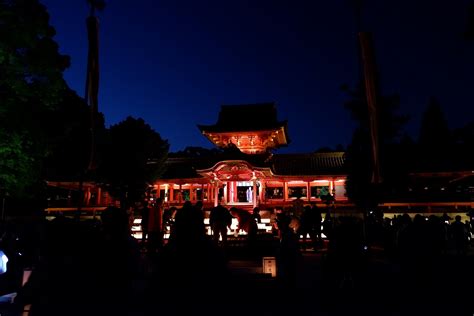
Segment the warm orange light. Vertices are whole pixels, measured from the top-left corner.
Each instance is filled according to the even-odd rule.
[[[276,258],[274,257],[263,257],[263,273],[267,274],[271,274],[272,277],[276,277],[277,270],[276,269]]]
[[[265,130],[261,131],[232,132],[226,132],[215,134],[206,134],[211,141],[218,146],[221,146],[232,143],[236,145],[239,149],[241,151],[248,154],[257,154],[265,152],[269,148],[277,147],[286,143],[286,139],[279,136],[279,131],[275,130]]]

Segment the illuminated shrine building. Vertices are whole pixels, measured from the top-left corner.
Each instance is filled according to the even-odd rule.
[[[287,125],[286,121],[278,121],[275,105],[271,103],[266,104],[250,105],[223,105],[221,109],[217,123],[213,125],[198,125],[201,133],[209,139],[212,143],[221,148],[233,144],[242,152],[248,154],[256,154],[265,153],[271,150],[288,144]]]
[[[207,206],[213,206],[219,203],[226,205],[238,205],[244,208],[275,206],[289,204],[298,197],[308,202],[321,203],[321,196],[330,194],[335,197],[336,203],[343,204],[347,202],[345,191],[344,152],[297,154],[273,154],[272,150],[289,144],[287,121],[278,121],[276,108],[274,103],[263,104],[237,105],[222,105],[217,122],[213,125],[197,125],[201,133],[222,150],[208,155],[181,156],[170,155],[166,163],[166,171],[160,180],[156,182],[153,192],[155,197],[162,197],[166,203],[179,205],[188,200],[194,202],[200,200]]]
[[[198,125],[200,132],[220,149],[180,153],[170,153],[165,165],[165,171],[161,178],[152,185],[150,198],[162,198],[168,206],[172,205],[179,206],[186,201],[196,202],[202,201],[206,210],[220,203],[229,207],[233,205],[249,210],[257,205],[263,210],[283,206],[289,206],[298,197],[307,203],[323,204],[321,197],[333,196],[336,210],[353,212],[355,206],[346,198],[345,183],[347,176],[343,152],[292,154],[281,154],[271,153],[276,149],[289,144],[287,122],[278,120],[275,104],[271,103],[245,105],[223,105],[216,123],[212,125]],[[466,213],[465,209],[474,209],[474,172],[470,161],[468,165],[456,164],[454,168],[437,171],[419,169],[410,174],[407,190],[398,192],[379,206],[392,213],[426,211],[432,213],[455,212]],[[74,203],[78,201],[77,181],[48,181],[49,187],[55,194],[49,203],[48,212],[76,209]],[[104,187],[88,181],[83,183],[84,191],[83,211],[93,211],[100,210],[115,202]],[[57,198],[65,191],[69,193],[67,198]]]

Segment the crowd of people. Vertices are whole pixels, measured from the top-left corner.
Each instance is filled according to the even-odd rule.
[[[294,234],[292,238],[298,241],[297,246],[303,250],[311,249],[317,251],[325,247],[323,240],[329,241],[328,245],[332,246],[340,231],[357,224],[357,230],[349,235],[354,240],[360,237],[363,247],[384,249],[389,256],[403,256],[407,249],[419,243],[422,248],[432,251],[443,252],[451,251],[461,255],[465,254],[473,229],[472,222],[462,222],[459,215],[454,219],[445,214],[441,217],[433,215],[426,217],[418,214],[412,218],[407,214],[396,216],[392,218],[384,217],[383,213],[378,211],[371,212],[364,218],[360,217],[336,216],[334,210],[330,208],[318,208],[316,204],[304,205],[302,199],[296,199],[291,207],[278,207],[267,211],[272,227],[272,233],[281,240],[289,233]],[[179,229],[178,223],[182,214],[193,214],[190,226],[185,228],[185,231],[191,230],[205,231],[204,222],[205,214],[201,201],[193,205],[187,201],[181,209],[174,207],[165,208],[159,199],[153,208],[139,206],[142,219],[143,240],[156,249],[162,246],[164,242],[163,238],[165,231],[170,233],[169,241],[173,241]],[[220,204],[209,211],[209,223],[213,242],[223,246],[227,245],[229,232],[237,236],[241,230],[245,233],[246,237],[250,243],[255,240],[258,232],[258,225],[261,221],[260,209],[256,207],[252,212],[235,207],[227,208]],[[237,219],[237,227],[231,228],[233,218]]]
[[[210,209],[209,220],[212,236],[207,236],[204,222],[205,214],[202,203],[185,202],[181,208],[164,208],[161,200],[151,207],[144,203],[136,204],[136,210],[142,217],[143,239],[149,250],[145,256],[139,242],[129,234],[134,213],[118,208],[110,207],[103,212],[100,219],[89,220],[80,222],[60,215],[51,221],[45,221],[33,239],[37,247],[29,259],[33,270],[28,282],[18,291],[17,304],[32,305],[31,315],[60,315],[91,314],[91,309],[99,314],[113,307],[118,313],[133,308],[133,304],[144,300],[137,299],[136,294],[141,285],[137,280],[148,279],[147,288],[142,289],[146,295],[159,295],[164,299],[184,289],[191,295],[202,292],[204,285],[214,290],[226,287],[226,250],[230,231],[237,235],[243,230],[251,252],[256,249],[254,241],[258,238],[258,223],[262,221],[260,209],[256,208],[251,212],[234,207],[227,209],[223,204]],[[380,250],[391,260],[399,262],[401,267],[413,278],[420,278],[443,255],[466,257],[472,230],[472,222],[462,222],[460,217],[416,215],[412,218],[406,214],[390,219],[375,211],[364,218],[345,216],[335,216],[332,209],[296,203],[288,208],[278,208],[269,211],[273,234],[279,242],[277,254],[278,276],[285,285],[292,286],[302,257],[301,250],[308,248],[324,253],[328,276],[337,280],[337,284],[350,287],[357,277],[358,269],[364,265],[365,255],[371,250]],[[163,235],[168,228],[170,234],[168,242],[164,244]],[[237,226],[232,229],[233,218],[237,219]],[[13,238],[3,234],[2,239]]]
[[[165,234],[169,234],[169,240],[173,242],[179,233],[181,219],[185,213],[191,218],[190,225],[183,230],[187,231],[196,229],[200,231],[206,231],[204,224],[205,213],[202,202],[198,202],[193,206],[190,201],[185,202],[182,208],[178,208],[174,206],[168,207],[164,207],[162,199],[158,199],[151,208],[144,203],[138,203],[134,213],[141,218],[142,238],[142,242],[147,244],[149,249],[156,249],[162,246],[165,242],[164,238]],[[243,209],[235,207],[227,208],[219,203],[217,206],[212,208],[209,213],[209,225],[211,229],[212,239],[215,243],[225,247],[228,238],[229,230],[233,235],[238,236],[240,232],[244,232],[248,240],[254,240],[258,231],[257,223],[261,223],[261,217],[259,208],[255,207],[251,213]],[[234,217],[237,221],[237,227],[232,228],[232,220]]]
[[[449,252],[458,255],[465,255],[473,232],[472,220],[463,222],[462,223],[460,214],[453,219],[445,213],[441,216],[432,215],[428,216],[423,216],[417,213],[412,219],[407,213],[391,218],[384,218],[382,213],[378,212],[374,212],[367,217],[366,226],[368,243],[381,246],[390,255],[410,256],[426,252],[433,254],[444,254]]]
[[[12,270],[21,271],[12,284],[17,294],[14,307],[21,310],[25,306],[32,306],[28,315],[95,315],[104,314],[108,311],[126,309],[132,301],[133,291],[133,284],[140,272],[140,252],[135,239],[130,236],[129,223],[129,215],[124,209],[109,207],[102,215],[100,219],[78,221],[59,214],[56,218],[50,221],[43,219],[35,222],[36,229],[22,234],[15,234],[15,239],[25,244],[21,253],[18,249],[9,249],[9,255],[17,254],[29,258],[21,262],[11,263]],[[23,271],[26,267],[32,270],[28,280],[23,280]]]

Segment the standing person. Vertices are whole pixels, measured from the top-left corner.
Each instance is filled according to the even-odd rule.
[[[210,221],[209,221],[212,231],[214,243],[218,244],[220,236],[222,239],[222,245],[225,246],[227,242],[227,228],[231,229],[230,228],[232,221],[232,216],[228,210],[220,204],[211,210],[210,217]]]
[[[292,212],[293,212],[290,224],[290,228],[292,228],[296,234],[297,238],[299,239],[302,229],[301,230],[302,227],[301,222],[304,210],[304,202],[301,198],[301,194],[297,192],[297,196],[295,200],[293,200],[292,207]]]
[[[312,246],[316,250],[320,242],[321,236],[321,222],[322,220],[321,213],[314,203],[310,206],[308,205],[304,207],[304,211],[301,218],[301,233],[303,236],[303,249],[305,249],[306,240],[307,234],[310,237]]]
[[[175,216],[175,222],[174,227],[171,233],[170,239],[176,246],[181,247],[187,247],[193,244],[201,242],[206,239],[205,232],[205,228],[203,220],[200,214],[196,210],[190,201],[186,201],[181,209],[178,209]]]
[[[258,207],[255,207],[252,214],[254,218],[257,223],[261,223],[261,219],[260,210]]]
[[[203,203],[202,201],[197,201],[194,206],[196,213],[197,211],[197,216],[201,217],[199,218],[200,222],[204,223],[205,213]],[[205,233],[205,226],[204,228],[203,227]]]
[[[286,220],[280,221],[279,228],[281,235],[278,256],[278,265],[277,269],[278,273],[278,279],[285,288],[289,289],[294,288],[296,284],[298,268],[301,260],[301,253],[299,247],[299,237],[293,228],[290,227],[291,220],[289,215]]]
[[[314,241],[312,236],[311,236],[313,244],[315,250],[321,245],[322,237],[321,238],[322,226],[321,228],[322,222],[322,216],[321,212],[318,207],[314,203],[311,210],[314,218]]]
[[[301,198],[301,196],[299,193],[294,201],[293,199],[293,214],[299,221],[304,211],[304,202]]]
[[[303,250],[306,250],[307,235],[309,235],[314,244],[315,236],[314,232],[315,228],[315,222],[314,214],[313,214],[311,206],[307,205],[304,209],[303,213],[301,217],[301,223],[300,230],[298,233],[302,235],[302,246]]]
[[[327,239],[331,239],[334,226],[334,223],[330,213],[330,210],[328,209],[324,219],[323,226],[323,232],[325,235]]]
[[[465,255],[468,242],[467,233],[467,228],[461,220],[461,216],[457,215],[455,218],[455,220],[451,225],[451,237],[454,243],[455,250],[457,255]]]
[[[289,228],[289,225],[291,221],[291,217],[283,210],[284,209],[280,207],[276,209],[275,224],[276,228],[278,232],[278,236],[280,240],[282,239],[284,231],[284,229]]]
[[[175,216],[177,212],[177,208],[174,206],[168,208],[164,208],[162,218],[162,222],[161,233],[163,237],[163,244],[164,244],[167,234],[168,241],[174,236],[174,232]]]
[[[138,210],[141,217],[142,238],[142,243],[144,246],[146,239],[147,241],[148,235],[150,209],[148,207],[146,202],[139,202]]]
[[[256,255],[256,240],[258,228],[256,221],[254,219],[253,215],[249,212],[245,210],[239,209],[232,207],[230,210],[231,215],[237,218],[238,224],[234,234],[236,237],[241,229],[242,230],[247,233],[248,253],[252,256]]]
[[[161,246],[162,242],[162,232],[161,227],[162,229],[163,205],[163,198],[157,198],[156,202],[152,209],[149,211],[148,228],[148,233],[149,235],[148,240],[149,250],[154,251]]]

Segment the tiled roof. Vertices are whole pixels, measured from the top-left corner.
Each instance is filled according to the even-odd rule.
[[[250,155],[241,153],[231,152],[229,153],[224,153],[210,157],[192,158],[169,158],[166,162],[166,170],[162,178],[167,179],[201,178],[201,176],[195,171],[197,170],[210,168],[220,161],[231,160],[244,160],[256,167],[270,167],[273,173],[277,175],[291,176],[308,175],[334,175],[345,174],[344,163],[344,152],[305,154],[276,154],[270,157],[266,154],[258,155]]]
[[[238,151],[225,152],[211,156],[203,157],[192,157],[170,158],[165,162],[165,171],[161,178],[166,179],[201,178],[201,176],[195,171],[198,170],[207,169],[212,167],[220,161],[233,160],[244,160],[256,167],[262,167],[266,166],[266,161],[268,157],[268,154],[252,154],[252,155],[243,153],[237,150]]]
[[[165,171],[161,177],[161,179],[177,179],[194,178],[198,178],[202,177],[196,172],[196,166],[200,163],[199,159],[185,158],[168,158],[165,164]]]
[[[203,132],[213,133],[226,132],[253,131],[278,129],[282,127],[286,129],[287,121],[278,121],[276,108],[274,103],[260,103],[258,104],[230,105],[222,105],[219,115],[217,123],[212,125],[198,125],[198,128]]]
[[[332,175],[345,174],[345,170],[344,163],[345,163],[344,152],[332,152],[330,153],[321,153],[299,154],[276,154],[272,157],[271,164],[272,170],[274,174],[281,175]]]

